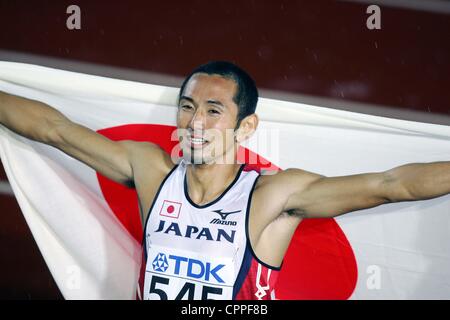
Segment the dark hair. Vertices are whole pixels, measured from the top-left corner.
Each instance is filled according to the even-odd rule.
[[[233,63],[225,61],[211,61],[196,68],[189,74],[183,82],[179,92],[178,101],[179,101],[187,83],[195,74],[204,73],[210,75],[218,75],[234,81],[237,85],[237,89],[233,99],[238,107],[238,116],[236,128],[238,128],[242,119],[251,114],[255,113],[255,111],[258,99],[258,92],[254,80],[242,69]]]

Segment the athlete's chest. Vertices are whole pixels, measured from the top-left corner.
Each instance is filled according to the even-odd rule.
[[[234,236],[240,229],[245,230],[245,226],[248,215],[249,204],[251,193],[257,174],[251,173],[243,173],[242,169],[231,184],[227,187],[225,191],[212,201],[203,205],[196,204],[190,197],[187,189],[186,168],[178,167],[165,178],[160,187],[154,194],[152,204],[149,210],[149,217],[147,225],[152,227],[144,229],[147,235],[157,234],[203,241],[219,242],[225,239],[233,244]]]
[[[148,246],[159,244],[193,252],[200,252],[204,254],[216,255],[219,253],[223,256],[234,256],[237,250],[246,245],[246,222],[248,217],[247,202],[244,198],[245,195],[236,195],[231,202],[218,201],[217,203],[203,207],[193,206],[185,196],[169,190],[160,192],[154,202],[145,228],[145,237]]]
[[[144,242],[146,265],[145,298],[150,299],[158,298],[158,292],[162,294],[162,291],[155,291],[156,286],[164,287],[164,293],[169,299],[186,298],[217,298],[228,299],[232,297],[234,284],[242,264],[247,246],[247,233],[248,205],[250,193],[241,182],[236,181],[235,188],[231,188],[214,201],[203,206],[193,203],[185,189],[183,176],[175,174],[163,184],[163,187],[157,192],[145,225]]]

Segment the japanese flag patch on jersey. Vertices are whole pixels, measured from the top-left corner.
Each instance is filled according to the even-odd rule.
[[[178,202],[166,200],[164,200],[160,211],[160,215],[162,216],[174,218],[178,218],[180,214],[182,204]]]

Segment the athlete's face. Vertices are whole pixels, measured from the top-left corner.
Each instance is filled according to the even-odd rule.
[[[229,161],[234,161],[234,156],[237,146],[235,135],[236,135],[235,128],[237,123],[238,107],[233,100],[238,85],[232,80],[216,75],[196,74],[188,81],[180,98],[177,115],[177,121],[178,135],[184,158],[192,163],[198,164],[213,163],[229,163]]]

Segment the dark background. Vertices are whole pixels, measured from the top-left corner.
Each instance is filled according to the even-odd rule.
[[[282,1],[202,1],[198,0],[184,1],[55,1],[22,1],[0,0],[0,58],[16,61],[23,60],[23,54],[62,59],[68,63],[75,61],[154,74],[165,75],[180,79],[196,66],[210,60],[231,60],[246,69],[254,78],[262,93],[293,100],[328,101],[326,106],[381,115],[450,125],[450,3],[442,1],[410,1],[410,7],[391,6],[397,1],[385,1],[381,5],[381,30],[368,30],[366,9],[372,2],[286,0]],[[45,299],[62,298],[40,254],[13,196],[5,193],[0,195],[0,298],[27,299]],[[66,25],[66,7],[76,3],[81,9],[81,30],[67,30]],[[167,84],[162,76],[154,81],[163,84]],[[0,179],[6,181],[5,175],[1,171]]]

